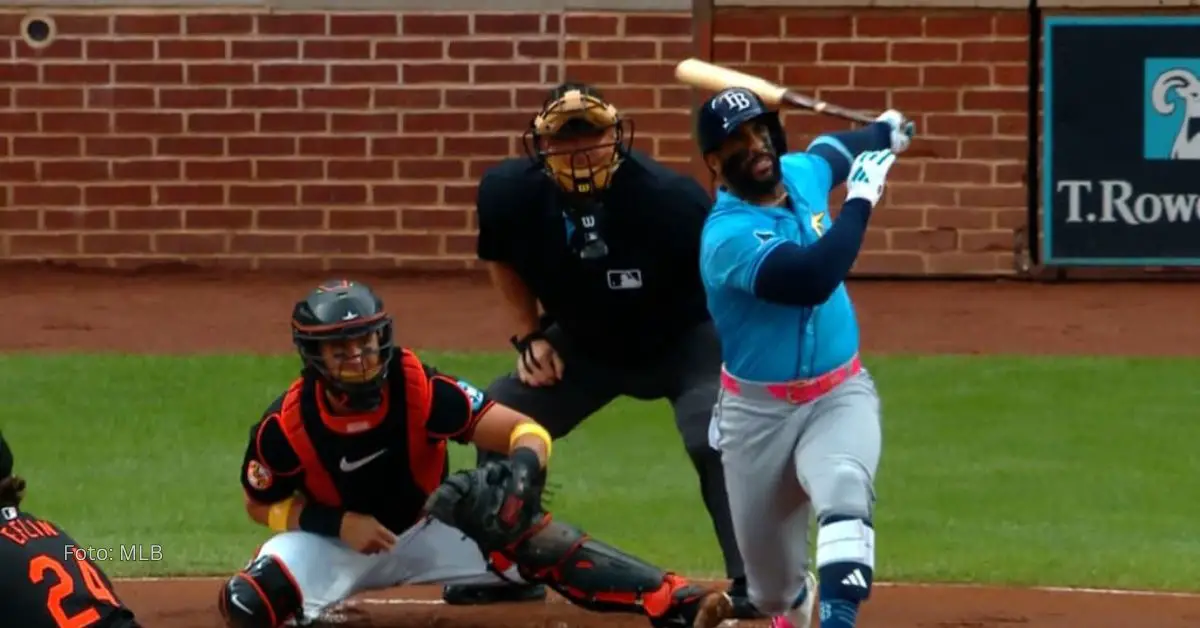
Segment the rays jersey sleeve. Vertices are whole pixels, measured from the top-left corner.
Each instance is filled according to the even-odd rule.
[[[809,152],[797,152],[784,155],[781,159],[781,169],[785,184],[789,189],[789,193],[800,196],[804,203],[810,207],[824,207],[834,184],[832,167],[829,160],[817,153]],[[827,141],[823,143],[819,137],[809,149],[812,150],[819,146],[826,147],[835,145]],[[839,155],[849,156],[845,148],[835,149]]]
[[[788,240],[776,232],[775,222],[771,216],[748,207],[721,208],[720,204],[709,219],[703,231],[701,245],[701,272],[705,286],[715,289],[731,289],[753,294],[756,276],[763,261],[775,248]]]

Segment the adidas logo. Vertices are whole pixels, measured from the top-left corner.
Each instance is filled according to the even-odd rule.
[[[867,583],[860,569],[856,569],[840,581],[844,585],[857,587],[866,589],[868,587]]]

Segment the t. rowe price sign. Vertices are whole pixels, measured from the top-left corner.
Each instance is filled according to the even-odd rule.
[[[1200,17],[1047,17],[1044,30],[1045,112],[1043,119],[1043,260],[1047,265],[1200,266]]]

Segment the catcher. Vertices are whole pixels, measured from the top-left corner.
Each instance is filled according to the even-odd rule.
[[[575,604],[593,611],[644,614],[654,626],[714,628],[732,613],[731,601],[723,592],[707,590],[591,538],[542,510],[540,498],[552,442],[545,430],[529,418],[495,402],[473,386],[424,364],[409,350],[394,345],[392,320],[371,288],[351,281],[332,281],[317,288],[295,305],[292,315],[293,338],[303,365],[301,375],[269,408],[251,430],[240,477],[250,518],[275,532],[250,563],[220,587],[218,605],[228,627],[275,628],[290,620],[303,623],[318,619],[322,611],[361,591],[410,583],[495,583],[504,580],[548,585]],[[505,453],[507,457],[476,469],[448,475],[447,439]]]

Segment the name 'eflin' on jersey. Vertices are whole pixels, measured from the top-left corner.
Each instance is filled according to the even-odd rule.
[[[722,189],[718,191],[716,202],[703,230],[701,249],[701,272],[707,295],[708,307],[721,337],[724,366],[732,375],[747,380],[777,382],[816,377],[848,362],[859,349],[859,331],[856,316],[844,283],[839,285],[826,302],[816,307],[786,306],[765,301],[754,296],[754,282],[761,263],[774,248],[789,240],[805,247],[815,243],[833,223],[828,213],[828,196],[832,186],[832,172],[828,162],[820,156],[802,152],[784,155],[781,159],[782,179],[789,196],[791,207],[759,207],[748,203]]]

